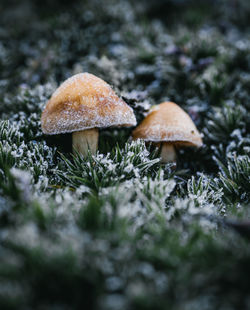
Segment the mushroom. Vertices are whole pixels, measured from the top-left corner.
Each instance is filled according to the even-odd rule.
[[[132,133],[133,139],[142,139],[147,142],[153,142],[157,146],[161,146],[161,162],[165,163],[170,162],[176,162],[176,156],[175,147],[188,146],[194,146],[198,147],[202,146],[202,141],[201,136],[192,120],[188,114],[176,104],[172,102],[163,102],[152,109],[141,123]]]
[[[99,128],[122,126],[126,127],[136,125],[136,120],[133,111],[123,100],[119,98],[108,84],[101,79],[89,73],[80,73],[71,77],[61,84],[47,103],[41,117],[42,131],[46,134],[52,135],[72,132],[72,141],[73,149],[86,156],[89,149],[93,155],[97,150],[98,144]]]

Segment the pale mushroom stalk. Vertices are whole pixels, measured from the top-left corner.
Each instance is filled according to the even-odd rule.
[[[176,162],[177,157],[176,154],[175,148],[173,144],[169,143],[163,142],[161,146],[161,153],[160,155],[162,164],[163,163]]]
[[[95,154],[97,150],[98,146],[99,129],[95,128],[91,128],[86,130],[78,131],[72,133],[72,141],[73,151],[76,151],[86,157],[89,151],[91,154]]]

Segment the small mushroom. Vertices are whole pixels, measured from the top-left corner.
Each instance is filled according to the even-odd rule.
[[[163,102],[152,109],[138,127],[132,132],[133,139],[142,139],[147,142],[153,142],[157,146],[161,146],[161,161],[164,163],[176,161],[176,156],[175,147],[189,146],[202,147],[202,141],[201,136],[192,120],[188,114],[176,104],[172,102]]]
[[[108,84],[100,78],[88,73],[80,73],[71,77],[61,84],[52,96],[46,105],[41,117],[42,131],[46,134],[52,135],[72,132],[72,139],[73,149],[86,156],[89,150],[93,153],[97,152],[98,144],[99,128],[128,126],[132,126],[136,125],[136,120],[133,111],[123,100],[119,98]]]

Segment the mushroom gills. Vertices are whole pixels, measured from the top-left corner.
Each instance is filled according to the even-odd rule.
[[[92,128],[90,129],[74,132],[72,134],[72,139],[73,151],[76,151],[84,156],[88,155],[89,150],[91,154],[95,154],[97,150],[98,146],[98,144],[99,130],[96,128]]]
[[[161,145],[161,155],[160,153],[161,158],[161,162],[163,163],[176,162],[177,158],[175,148],[173,144],[165,142],[164,141]]]

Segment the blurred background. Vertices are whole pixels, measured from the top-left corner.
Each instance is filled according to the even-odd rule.
[[[230,40],[237,40],[237,32],[246,31],[249,26],[250,14],[250,5],[248,1],[240,0],[197,0],[159,0],[155,1],[147,0],[138,1],[122,0],[61,1],[15,0],[2,0],[0,4],[0,38],[1,42],[0,51],[1,86],[10,89],[22,82],[31,85],[38,83],[44,83],[52,79],[58,82],[75,72],[83,70],[90,70],[94,73],[104,70],[107,80],[117,86],[125,83],[130,86],[131,79],[138,86],[154,88],[154,83],[168,84],[163,72],[151,72],[152,65],[160,66],[161,58],[170,54],[182,54],[190,56],[193,65],[206,66],[206,61],[199,63],[200,59],[216,55],[213,46],[217,47],[219,36],[229,35]],[[195,45],[203,30],[204,44],[203,50],[190,51],[190,44]],[[211,35],[207,43],[206,35],[209,31]],[[193,34],[192,43],[186,43]],[[183,63],[191,61],[183,59]]]

